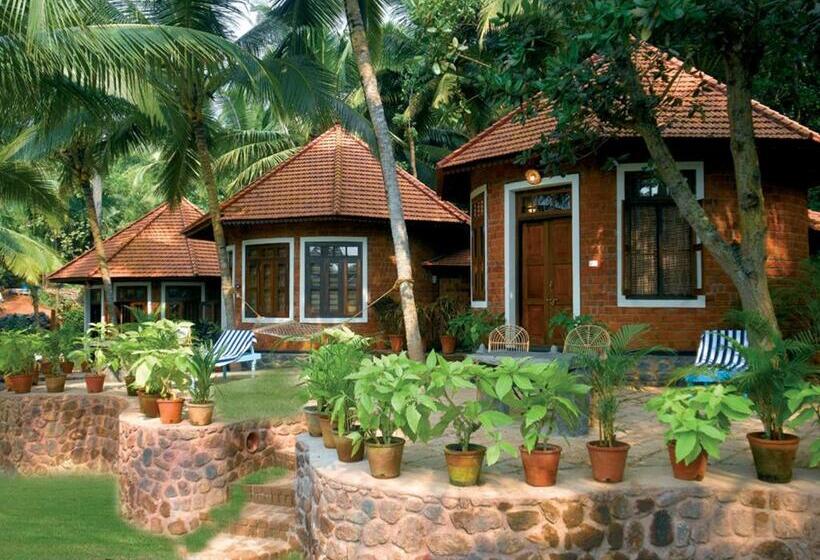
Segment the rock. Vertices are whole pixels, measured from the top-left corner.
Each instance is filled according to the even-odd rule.
[[[525,531],[539,524],[541,520],[541,516],[536,510],[520,510],[516,511],[508,511],[506,514],[508,526],[514,531]]]
[[[525,548],[530,542],[524,537],[520,535],[512,534],[504,532],[497,538],[497,548],[499,553],[510,555],[516,554]]]
[[[539,504],[539,506],[545,518],[549,523],[554,524],[560,519],[560,513],[557,507],[550,501],[544,501]]]
[[[378,514],[381,519],[390,524],[394,524],[401,519],[403,511],[403,505],[399,502],[395,500],[381,500],[378,504]]]
[[[424,507],[422,511],[422,515],[431,521],[437,524],[444,524],[444,508],[437,504],[429,504]]]
[[[563,511],[562,518],[567,528],[571,528],[578,527],[584,521],[584,512],[583,505],[579,502],[570,502]]]
[[[660,557],[654,552],[649,551],[644,549],[639,552],[635,560],[660,560]]]
[[[746,537],[752,536],[754,532],[754,516],[753,511],[747,508],[735,507],[729,511],[729,516],[731,520],[731,525],[734,531],[737,536]]]
[[[592,509],[590,513],[590,518],[597,523],[603,525],[609,525],[611,518],[609,507],[605,504],[600,503],[595,505]]]
[[[655,506],[655,501],[651,498],[640,498],[635,501],[635,509],[636,515],[640,517],[644,516],[648,514],[653,510]]]
[[[691,529],[688,523],[684,521],[677,521],[675,524],[675,542],[676,546],[681,547],[686,546],[689,544],[691,532]]]
[[[167,528],[168,532],[173,535],[177,536],[185,534],[187,531],[185,524],[182,520],[176,520],[169,524]]]
[[[374,519],[367,523],[363,528],[361,532],[361,542],[365,545],[371,547],[387,543],[390,538],[390,525],[389,525],[380,519]]]
[[[761,509],[766,509],[768,501],[766,493],[761,490],[747,490],[740,493],[740,500],[741,504],[750,507]]]
[[[611,549],[618,550],[623,547],[624,537],[624,529],[622,524],[617,522],[611,522],[608,527],[607,534],[607,541]]]
[[[642,548],[644,539],[644,529],[642,524],[638,521],[631,521],[627,527],[625,542],[629,551],[636,552]]]
[[[618,519],[628,519],[632,514],[628,499],[622,495],[618,495],[613,499],[611,506],[611,511],[613,516]]]
[[[334,534],[336,538],[348,542],[358,542],[361,532],[361,527],[350,523],[342,523],[337,525]]]
[[[567,548],[571,545],[585,551],[589,551],[594,549],[602,543],[604,536],[602,531],[588,524],[584,523],[577,529],[569,532],[567,538]]]
[[[667,546],[673,542],[673,536],[672,520],[670,514],[665,510],[660,510],[654,513],[650,528],[650,541],[652,545],[660,547]]]
[[[753,549],[753,553],[755,556],[754,560],[795,560],[794,554],[788,546],[781,541],[765,541],[759,544]]]
[[[705,516],[707,508],[707,503],[701,499],[691,498],[682,502],[678,508],[678,515],[687,519],[700,519]]]
[[[416,552],[420,550],[426,541],[429,543],[427,536],[429,529],[429,522],[422,518],[416,515],[404,517],[396,526],[395,532],[394,543],[406,552]]]
[[[796,514],[784,513],[773,513],[773,529],[776,537],[785,539],[798,538],[802,535],[801,523]]]
[[[468,538],[462,534],[451,531],[442,530],[432,534],[427,537],[427,546],[432,554],[444,556],[462,556],[468,554],[471,548],[471,544]]]
[[[465,531],[469,534],[474,534],[500,528],[503,522],[501,514],[497,510],[481,509],[472,509],[470,510],[461,510],[453,512],[450,516],[454,526]]]

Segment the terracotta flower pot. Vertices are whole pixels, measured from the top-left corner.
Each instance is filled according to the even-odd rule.
[[[101,393],[104,387],[105,375],[85,375],[85,382],[88,393]]]
[[[45,382],[48,393],[60,393],[64,392],[65,388],[66,376],[64,375],[50,375],[45,378]]]
[[[188,403],[188,419],[191,424],[197,426],[203,426],[211,424],[213,419],[214,406],[215,406],[213,402],[209,402],[205,403]]]
[[[700,481],[704,478],[707,469],[708,455],[703,450],[694,461],[688,465],[681,461],[676,461],[675,450],[675,441],[667,443],[667,447],[674,478],[682,480],[693,481]]]
[[[337,457],[340,462],[348,463],[359,462],[364,459],[364,444],[360,442],[355,452],[353,450],[354,441],[346,435],[342,435],[334,432],[335,446],[337,453]]]
[[[477,444],[470,444],[467,451],[461,450],[460,444],[449,444],[445,446],[445,458],[447,465],[450,484],[456,486],[474,486],[478,484],[480,478],[482,465],[486,449],[485,447]]]
[[[30,393],[31,391],[33,380],[31,374],[16,374],[14,375],[5,375],[5,381],[6,383],[14,393],[22,394],[23,393]]]
[[[400,474],[402,457],[405,440],[397,437],[391,437],[389,443],[380,443],[373,439],[365,441],[366,454],[370,469],[371,476],[375,478],[382,479],[397,478]]]
[[[328,448],[335,448],[335,438],[332,429],[330,415],[321,413],[323,414],[319,414],[319,420],[324,447]]]
[[[553,486],[556,482],[560,458],[562,447],[549,444],[535,448],[529,453],[524,445],[519,446],[520,455],[523,466],[526,483],[532,486],[539,487]]]
[[[157,402],[159,398],[159,395],[153,394],[148,394],[140,390],[138,394],[140,409],[142,414],[149,418],[155,418],[159,416],[159,411]]]
[[[303,409],[309,435],[313,437],[318,437],[322,436],[322,429],[319,421],[318,408],[314,405],[305,405]]]
[[[74,363],[71,361],[62,361],[61,363],[60,361],[60,366],[61,372],[65,375],[67,375],[72,373],[74,368]]]
[[[440,339],[442,351],[443,354],[451,354],[455,352],[456,346],[456,338],[451,335],[441,335]]]
[[[53,369],[53,364],[49,361],[40,361],[39,367],[40,371],[46,378],[50,375]]]
[[[159,415],[161,423],[166,424],[176,424],[182,422],[182,415],[184,400],[180,398],[174,399],[160,399],[157,400],[157,404],[159,411]]]
[[[126,375],[123,379],[126,388],[127,396],[137,396],[138,392],[136,387],[132,386],[136,378],[132,375]]]
[[[791,481],[793,474],[793,466],[800,440],[798,436],[790,434],[784,434],[784,439],[780,440],[765,439],[765,432],[747,433],[747,438],[752,452],[758,479],[766,482],[779,483],[787,483]]]
[[[402,335],[394,335],[390,334],[392,335],[388,335],[389,342],[390,344],[390,348],[393,353],[398,353],[402,351],[404,342]]]
[[[616,441],[614,447],[608,447],[602,446],[597,442],[586,442],[591,464],[593,477],[597,482],[604,482],[613,483],[622,481],[624,474],[628,452],[630,448],[629,444]]]

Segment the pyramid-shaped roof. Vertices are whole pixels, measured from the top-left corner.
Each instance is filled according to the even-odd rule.
[[[183,230],[202,217],[203,213],[187,199],[183,199],[175,209],[165,202],[105,240],[104,245],[112,278],[160,278],[219,277],[219,269],[215,244],[209,241],[189,239],[182,234]],[[57,282],[75,282],[101,278],[95,251],[90,249],[50,275],[49,280]]]
[[[637,65],[654,69],[659,56],[666,68],[666,77],[673,81],[668,93],[669,102],[659,109],[658,121],[662,128],[662,136],[669,138],[729,138],[729,122],[726,85],[699,70],[685,67],[682,61],[648,45],[644,45],[637,53]],[[556,123],[547,104],[535,99],[537,112],[521,122],[523,107],[516,108],[438,162],[437,168],[444,171],[454,170],[458,167],[483,160],[511,157],[515,154],[532,148],[541,141],[542,136],[554,131]],[[820,143],[820,134],[757,101],[752,100],[754,137],[762,139],[806,140]],[[638,137],[634,131],[601,126],[601,135],[623,138]],[[655,85],[664,90],[669,82],[659,80]]]
[[[295,154],[224,202],[222,206],[222,222],[283,221],[298,219],[337,217],[388,219],[388,209],[380,164],[366,143],[336,124],[307,144]],[[468,223],[468,216],[452,204],[443,200],[431,189],[401,168],[397,169],[404,214],[407,221],[454,223]],[[194,234],[211,226],[204,217],[187,230],[187,234]]]

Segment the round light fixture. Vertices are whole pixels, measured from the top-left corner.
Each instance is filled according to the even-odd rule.
[[[532,185],[538,185],[541,181],[541,175],[538,170],[534,169],[529,169],[525,171],[525,178],[528,183]]]

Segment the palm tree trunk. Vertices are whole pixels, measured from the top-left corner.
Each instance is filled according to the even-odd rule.
[[[102,281],[106,309],[106,313],[108,321],[113,322],[116,316],[114,304],[114,293],[99,221],[97,215],[91,183],[88,178],[82,178],[80,184],[85,203],[87,217]]]
[[[415,137],[413,128],[409,123],[406,130],[407,137],[409,156],[409,160],[410,168],[411,172],[414,177],[418,178],[418,173],[417,169],[416,156]]]
[[[417,360],[424,360],[424,351],[419,329],[418,316],[413,292],[412,271],[409,242],[403,211],[396,170],[396,162],[376,76],[372,63],[360,7],[359,0],[345,0],[346,11],[351,41],[364,91],[370,117],[377,141],[386,194],[396,261],[397,272],[409,358]]]
[[[222,313],[227,327],[233,329],[236,325],[234,290],[224,231],[221,221],[221,210],[218,192],[212,168],[207,134],[201,113],[194,117],[193,127],[202,179],[206,189],[207,197],[207,203],[216,245],[220,270],[223,305]]]
[[[31,296],[35,330],[41,330],[42,327],[39,320],[40,309],[39,300],[40,302],[39,293],[39,286],[31,286]]]

